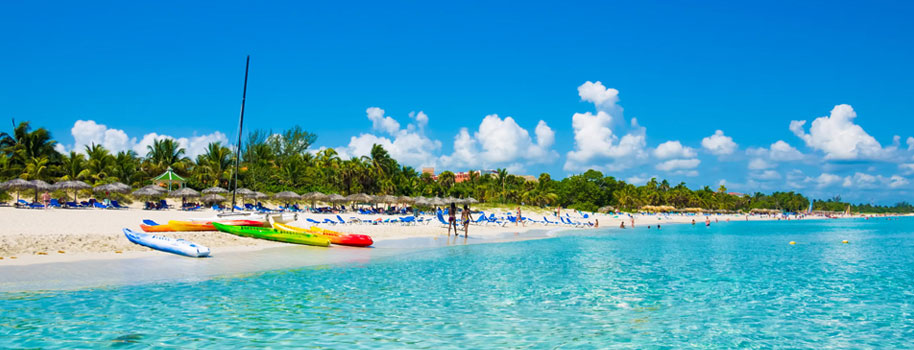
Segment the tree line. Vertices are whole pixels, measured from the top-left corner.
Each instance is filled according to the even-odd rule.
[[[715,190],[707,186],[692,190],[682,182],[674,185],[665,180],[652,179],[643,185],[635,185],[594,170],[556,180],[544,172],[533,182],[502,169],[491,171],[470,171],[466,181],[457,182],[454,172],[444,170],[437,177],[400,164],[380,145],[374,145],[367,156],[343,158],[332,147],[312,151],[316,135],[296,126],[278,133],[262,130],[251,131],[242,142],[238,186],[264,192],[294,191],[300,193],[315,191],[345,195],[359,193],[414,196],[474,198],[483,202],[540,206],[559,206],[587,211],[603,209],[636,210],[645,206],[671,206],[677,208],[701,208],[707,210],[746,211],[757,208],[798,212],[808,209],[810,200],[802,194],[794,192],[755,193],[750,195],[731,195],[723,184]],[[188,180],[187,186],[198,189],[214,186],[232,188],[235,152],[222,143],[210,143],[203,153],[191,159],[177,141],[167,138],[156,140],[141,155],[131,150],[113,152],[98,144],[89,144],[80,152],[73,150],[64,155],[55,150],[56,142],[46,128],[33,129],[28,122],[21,122],[8,133],[0,133],[0,176],[4,181],[14,178],[49,181],[80,180],[93,185],[122,182],[135,188],[150,184],[152,178],[170,168]],[[914,212],[910,204],[901,203],[893,207],[859,205],[854,208],[876,212]],[[835,202],[813,201],[814,210],[837,207]]]

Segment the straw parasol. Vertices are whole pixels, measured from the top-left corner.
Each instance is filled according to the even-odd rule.
[[[342,202],[346,201],[346,197],[344,197],[338,194],[332,194],[328,196],[327,200],[330,202],[334,202],[334,203],[338,202]]]
[[[59,182],[55,184],[55,188],[60,189],[70,189],[74,190],[74,202],[77,201],[77,191],[81,189],[87,189],[92,187],[85,182],[72,180],[68,181]]]
[[[304,194],[300,197],[304,200],[307,200],[311,202],[311,205],[312,209],[315,205],[315,201],[326,201],[329,196],[323,193],[319,192],[309,192]]]
[[[282,191],[284,192],[280,192],[273,195],[273,198],[277,199],[282,200],[287,204],[291,201],[301,200],[301,196],[294,192],[290,191]]]
[[[398,198],[396,196],[388,195],[383,195],[375,197],[375,201],[379,203],[391,204],[394,203],[398,202]]]
[[[165,192],[161,187],[154,185],[150,185],[139,189],[131,193],[132,196],[137,197],[157,197],[162,196]]]
[[[472,197],[469,197],[464,200],[466,204],[475,204],[480,202],[476,199]]]
[[[356,194],[353,194],[346,197],[345,196],[346,201],[352,202],[356,202],[365,203],[373,201],[373,197],[364,193],[360,193]]]
[[[100,185],[93,188],[93,192],[103,192],[128,193],[130,190],[130,186],[119,182],[115,182],[113,183]]]
[[[17,193],[17,204],[19,200],[19,195],[20,190],[25,189],[30,189],[35,186],[30,182],[22,179],[16,178],[17,179],[10,180],[2,183],[2,188],[7,189],[15,189]]]
[[[217,186],[207,188],[202,191],[203,194],[217,194],[226,193],[229,191],[225,189]]]
[[[416,199],[408,196],[399,196],[401,197],[397,197],[396,202],[399,203],[415,203],[416,201]]]
[[[254,196],[255,192],[249,189],[245,188],[239,188],[235,190],[235,194],[241,197],[242,199],[242,203],[244,203],[244,198],[248,198]]]
[[[223,202],[227,199],[221,195],[213,193],[211,193],[202,197],[202,201],[205,203],[219,203]]]
[[[269,198],[267,197],[269,196],[262,192],[256,191],[255,191],[253,195],[250,196],[253,198],[258,199]]]
[[[169,192],[167,196],[173,198],[195,197],[199,197],[200,193],[188,187],[186,187],[181,189],[170,192]]]
[[[37,180],[33,180],[29,181],[33,186],[35,190],[35,202],[38,202],[38,192],[42,190],[51,190],[55,187],[42,180],[35,179]]]

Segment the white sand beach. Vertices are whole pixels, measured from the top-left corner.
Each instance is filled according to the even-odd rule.
[[[125,210],[75,209],[18,209],[5,207],[0,210],[0,266],[22,265],[100,259],[118,259],[145,256],[151,254],[163,254],[129,242],[121,232],[122,227],[138,230],[142,220],[150,219],[163,224],[170,220],[187,220],[214,217],[216,212],[210,210],[191,212],[176,210],[151,211],[133,208]],[[363,223],[339,225],[320,225],[335,231],[370,235],[376,242],[416,237],[447,237],[447,229],[436,221],[411,225]],[[234,252],[284,246],[288,244],[235,236],[220,232],[171,232],[163,235],[189,240],[209,247],[216,252]],[[569,230],[590,228],[577,228],[571,225],[531,223],[522,226],[511,223],[503,226],[495,225],[470,225],[470,235],[476,237],[492,237],[507,233],[522,234],[531,230],[556,229]],[[647,225],[687,223],[694,219],[701,223],[705,216],[667,215],[645,215],[635,214],[634,219],[636,225]],[[585,219],[574,212],[571,217],[582,222],[599,222],[601,227],[617,230],[622,220],[629,228],[632,220],[626,214],[618,215],[595,214]],[[322,221],[326,218],[336,218],[335,214],[302,214],[292,225],[303,227],[313,226],[306,219]],[[361,215],[353,213],[344,213],[340,215],[347,220],[351,218],[368,221],[386,217],[382,215]],[[714,215],[711,221],[746,220],[745,215]],[[552,213],[524,213],[529,217],[551,217]],[[763,216],[750,216],[749,220],[766,220],[771,218]]]

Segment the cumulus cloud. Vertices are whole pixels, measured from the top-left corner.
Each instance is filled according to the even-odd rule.
[[[614,104],[618,101],[618,96],[619,90],[612,88],[607,89],[600,81],[595,82],[595,83],[588,81],[578,87],[578,93],[582,100],[594,103],[595,105]]]
[[[822,173],[817,177],[809,180],[815,183],[817,187],[822,188],[829,187],[842,181],[841,177],[837,175],[828,173]]]
[[[690,147],[685,147],[678,141],[668,141],[659,145],[655,148],[653,153],[655,157],[660,159],[679,158],[692,158],[696,156],[696,152]]]
[[[894,175],[889,178],[889,182],[888,187],[894,189],[901,188],[909,184],[909,181],[905,178],[902,177],[898,175]]]
[[[914,163],[902,163],[904,164],[899,164],[899,168],[902,172],[903,174],[908,175],[914,174]]]
[[[867,133],[860,126],[852,122],[857,116],[851,105],[843,104],[834,107],[829,116],[817,117],[812,123],[808,133],[805,130],[806,121],[793,120],[788,128],[797,136],[805,142],[807,146],[825,153],[825,159],[842,160],[867,159],[883,158],[885,152],[877,140]]]
[[[145,156],[148,152],[148,147],[152,145],[155,141],[160,141],[164,139],[172,139],[176,141],[180,147],[185,149],[185,155],[193,159],[198,155],[206,153],[206,147],[212,142],[220,143],[226,147],[230,147],[229,141],[224,133],[216,131],[210,134],[188,137],[177,137],[155,133],[151,133],[145,134],[141,140],[132,145],[132,150],[141,156]]]
[[[654,167],[658,170],[665,171],[669,171],[689,169],[693,169],[697,167],[700,163],[700,159],[671,159],[658,164]]]
[[[391,135],[395,135],[400,128],[400,124],[393,117],[385,116],[385,112],[383,109],[376,107],[370,107],[366,109],[367,118],[372,121],[372,126],[373,130],[384,132]],[[425,120],[427,123],[427,116]]]
[[[71,129],[71,133],[74,139],[73,151],[83,152],[87,145],[96,144],[101,145],[113,152],[119,152],[128,149],[132,144],[136,142],[136,138],[130,139],[123,130],[108,128],[106,125],[97,123],[93,120],[77,120]]]
[[[726,136],[722,130],[716,130],[713,135],[703,138],[701,143],[702,147],[715,155],[720,156],[732,154],[737,149],[738,145],[733,141],[732,137]]]
[[[897,189],[908,185],[909,181],[905,178],[899,175],[886,176],[880,175],[874,175],[861,172],[855,172],[855,174],[844,177],[841,185],[846,188],[861,189],[879,189],[884,188]]]
[[[775,167],[775,165],[763,159],[759,158],[753,158],[748,164],[748,168],[751,170],[756,170],[767,169]]]
[[[756,172],[750,173],[750,177],[760,180],[776,180],[781,179],[781,175],[777,171],[771,170],[767,170],[760,172]]]
[[[634,160],[645,158],[647,154],[645,150],[646,144],[646,129],[638,125],[636,119],[632,119],[630,132],[620,138],[615,135],[610,127],[613,118],[604,111],[599,111],[595,114],[590,112],[584,113],[575,113],[572,118],[572,127],[574,131],[575,149],[567,153],[564,170],[584,170],[591,167],[602,168],[598,165],[592,163],[607,162],[613,162],[619,159],[624,159],[624,161],[607,164],[606,168],[613,169],[623,169],[632,165]]]
[[[454,167],[485,167],[508,166],[519,170],[523,170],[523,164],[550,163],[557,157],[557,153],[551,149],[555,138],[555,134],[545,121],[540,120],[534,130],[535,139],[511,117],[501,118],[497,115],[493,114],[485,116],[476,131],[472,136],[467,128],[462,128],[454,138],[454,153],[449,156],[441,156],[442,165]]]
[[[906,141],[908,148],[907,148],[909,151],[914,150],[914,137],[908,137]]]
[[[71,133],[74,139],[74,145],[69,149],[84,153],[86,145],[96,144],[101,145],[113,153],[129,150],[133,150],[140,156],[145,156],[148,151],[147,146],[152,145],[153,141],[167,138],[176,140],[180,147],[184,148],[187,156],[193,157],[205,153],[208,143],[218,142],[229,147],[228,139],[225,134],[217,131],[210,134],[188,137],[174,137],[167,135],[162,135],[154,132],[146,134],[138,141],[136,137],[129,137],[126,132],[120,129],[109,128],[92,120],[77,120],[71,129]],[[55,149],[62,153],[68,152],[68,148],[58,143]]]
[[[430,139],[424,133],[424,128],[428,121],[428,117],[424,112],[410,113],[409,117],[417,122],[408,126],[402,130],[399,123],[393,118],[386,115],[383,109],[376,107],[371,107],[366,110],[366,115],[372,123],[372,129],[389,134],[390,137],[376,135],[368,133],[363,133],[357,136],[352,136],[347,146],[334,148],[342,158],[356,157],[369,155],[374,144],[381,145],[395,159],[400,163],[414,167],[436,166],[436,153],[441,147],[440,141]]]

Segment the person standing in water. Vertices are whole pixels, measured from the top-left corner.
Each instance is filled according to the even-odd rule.
[[[464,227],[465,234],[465,238],[469,237],[468,236],[468,228],[471,221],[470,211],[468,207],[469,206],[465,204],[463,208],[462,216],[462,220]],[[456,230],[455,233],[456,235]]]
[[[450,235],[451,230],[452,226],[456,237],[458,233],[456,223],[456,205],[453,203],[451,203],[448,214],[449,214],[448,223],[448,235]]]
[[[706,227],[711,225],[710,218],[708,217],[706,217],[706,222],[705,220]]]
[[[620,228],[622,229],[626,229],[625,228],[624,220],[622,220],[620,224]]]

